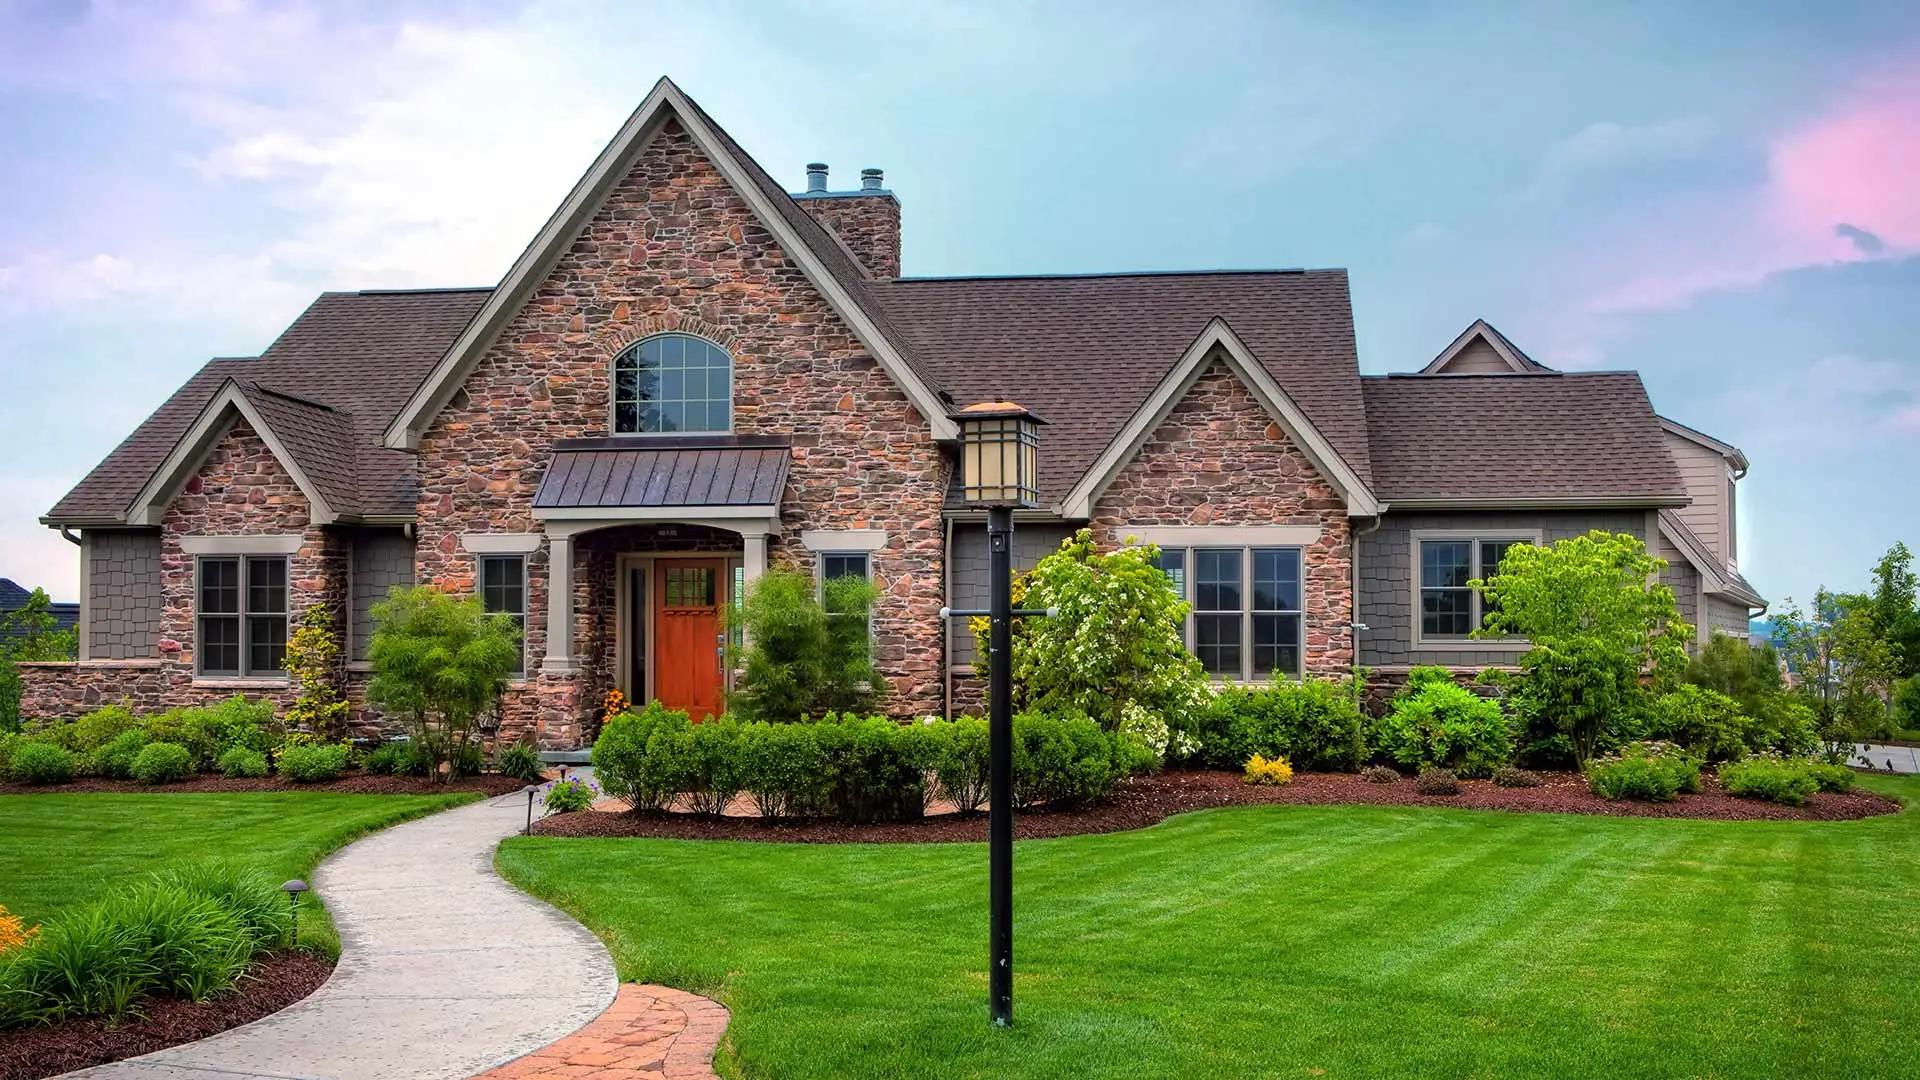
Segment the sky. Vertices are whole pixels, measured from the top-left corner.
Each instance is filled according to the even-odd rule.
[[[81,2],[0,0],[0,575],[77,599],[77,550],[36,519],[208,357],[258,354],[321,290],[493,284],[660,75],[670,75],[793,191],[810,160],[830,163],[836,189],[876,165],[902,201],[907,275],[1338,266],[1349,269],[1363,370],[1416,370],[1475,318],[1487,318],[1538,360],[1569,370],[1638,369],[1662,413],[1744,448],[1752,462],[1739,513],[1741,569],[1769,599],[1864,586],[1872,561],[1898,538],[1920,547],[1920,3],[1732,3],[886,3],[869,0],[725,3]]]

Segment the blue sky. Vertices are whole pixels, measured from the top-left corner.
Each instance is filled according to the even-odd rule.
[[[34,520],[207,357],[255,354],[321,290],[493,283],[659,74],[669,74],[796,191],[808,160],[827,160],[844,187],[862,166],[881,165],[904,206],[904,264],[915,275],[1290,266],[1349,267],[1364,369],[1405,370],[1425,363],[1474,317],[1487,317],[1537,358],[1565,369],[1638,368],[1662,412],[1744,447],[1755,465],[1742,490],[1742,567],[1766,596],[1807,598],[1818,583],[1854,588],[1894,539],[1920,540],[1920,88],[1920,4],[1833,4],[889,4],[858,0],[796,4],[0,3],[0,574],[73,598],[76,550]]]

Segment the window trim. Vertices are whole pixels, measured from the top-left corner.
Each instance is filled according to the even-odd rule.
[[[1180,551],[1182,559],[1180,598],[1190,606],[1182,628],[1182,640],[1189,652],[1196,656],[1197,616],[1203,614],[1237,614],[1240,622],[1240,670],[1237,676],[1207,672],[1207,677],[1216,683],[1263,684],[1277,675],[1299,681],[1305,678],[1307,655],[1306,611],[1307,569],[1304,544],[1232,543],[1237,537],[1229,533],[1205,535],[1195,531],[1189,544],[1155,544],[1162,552]],[[1257,609],[1253,608],[1255,554],[1268,551],[1288,552],[1294,556],[1299,570],[1299,607],[1292,609]],[[1235,612],[1201,612],[1197,607],[1198,553],[1223,551],[1236,553],[1239,560],[1239,609]],[[1292,671],[1277,670],[1264,674],[1255,673],[1254,619],[1257,615],[1295,615],[1299,622],[1298,666]]]
[[[652,334],[626,344],[616,351],[608,362],[607,432],[613,437],[642,439],[672,437],[729,435],[736,431],[736,380],[737,358],[731,349],[710,337],[681,330],[670,330]],[[646,343],[669,337],[680,337],[702,342],[716,349],[727,358],[726,400],[728,405],[728,425],[724,428],[708,428],[695,431],[620,431],[617,421],[617,370],[622,360],[642,348]]]
[[[283,667],[257,672],[251,665],[250,621],[255,618],[279,618],[284,622],[282,653],[292,636],[293,580],[290,555],[270,553],[218,553],[194,555],[193,600],[194,636],[194,681],[272,682],[283,683],[291,679]],[[210,563],[231,563],[236,565],[237,611],[209,614],[203,611],[205,566]],[[253,563],[278,562],[283,568],[282,590],[285,607],[281,612],[253,611],[251,605],[250,567]],[[237,668],[209,670],[206,666],[205,620],[210,617],[234,620],[236,627]]]
[[[1529,543],[1536,547],[1544,546],[1544,530],[1539,528],[1416,529],[1409,531],[1408,555],[1410,646],[1415,649],[1432,652],[1524,651],[1532,646],[1522,638],[1427,637],[1423,632],[1422,605],[1423,578],[1422,543],[1432,541],[1469,543],[1471,551],[1470,580],[1480,580],[1481,544],[1493,542]],[[1473,591],[1472,611],[1479,611],[1478,592]]]
[[[518,564],[520,572],[519,590],[520,594],[519,626],[522,638],[519,645],[520,661],[511,674],[516,681],[525,677],[527,670],[528,613],[530,596],[530,587],[527,555],[513,552],[486,552],[476,556],[474,582],[475,594],[481,599],[483,610],[486,610],[486,569],[488,563],[494,561]]]

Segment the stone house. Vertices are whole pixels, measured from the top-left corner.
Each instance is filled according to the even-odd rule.
[[[1195,653],[1219,679],[1346,674],[1357,662],[1390,677],[1418,662],[1473,666],[1510,662],[1518,645],[1467,639],[1480,615],[1464,582],[1495,562],[1505,544],[1546,542],[1601,526],[1645,537],[1674,563],[1668,575],[1700,626],[1738,627],[1762,602],[1736,571],[1732,501],[1747,464],[1737,449],[1656,415],[1636,374],[1552,372],[1478,321],[1418,373],[1361,376],[1346,275],[1341,270],[902,278],[901,204],[874,169],[851,191],[828,191],[826,166],[809,166],[807,191],[791,195],[673,84],[662,79],[495,288],[324,293],[261,356],[210,361],[42,519],[81,546],[81,659],[29,670],[26,715],[67,715],[111,699],[149,709],[241,693],[289,697],[279,666],[290,624],[309,604],[326,604],[345,643],[349,695],[364,691],[371,603],[402,582],[476,593],[524,625],[524,670],[502,703],[505,728],[562,749],[586,740],[608,687],[704,712],[720,707],[729,677],[718,651],[723,609],[771,565],[872,578],[881,592],[872,632],[895,716],[958,711],[978,703],[969,631],[939,613],[984,601],[985,526],[955,500],[955,411],[971,403],[1011,398],[1047,418],[1040,454],[1044,507],[1018,517],[1018,559],[1029,564],[1083,524],[1106,542],[1151,541],[1194,610],[1186,630]]]

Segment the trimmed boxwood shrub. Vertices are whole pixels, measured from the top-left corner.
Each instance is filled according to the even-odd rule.
[[[1410,672],[1406,686],[1396,695],[1389,711],[1372,722],[1371,739],[1376,753],[1406,770],[1447,769],[1466,777],[1488,777],[1499,767],[1510,764],[1514,754],[1513,729],[1500,704],[1459,685],[1445,668],[1417,667]]]
[[[1224,686],[1193,719],[1190,733],[1200,745],[1199,756],[1210,767],[1240,770],[1255,753],[1269,759],[1284,757],[1298,769],[1326,771],[1354,771],[1365,757],[1365,719],[1348,680],[1312,679],[1297,682],[1278,678],[1268,685],[1253,687]]]
[[[133,759],[130,770],[132,778],[144,784],[160,784],[177,782],[191,777],[194,772],[194,758],[186,748],[175,743],[155,742],[145,746]]]
[[[78,768],[78,760],[71,751],[59,746],[30,741],[16,745],[9,762],[9,776],[16,781],[39,785],[65,783],[73,780]]]
[[[309,783],[329,781],[339,778],[346,769],[348,760],[348,747],[338,744],[323,745],[307,744],[286,747],[280,755],[278,764],[281,774],[298,783]]]
[[[1741,797],[1755,798],[1786,805],[1802,805],[1807,797],[1820,789],[1820,783],[1809,770],[1809,763],[1762,757],[1755,757],[1721,766],[1718,774],[1721,787],[1730,794]]]
[[[267,756],[263,752],[240,746],[234,746],[225,751],[218,760],[218,768],[222,775],[228,778],[261,778],[268,775],[269,767]]]
[[[126,779],[131,778],[134,760],[149,743],[149,736],[142,730],[135,729],[122,731],[94,750],[89,759],[88,771],[98,776],[114,779]]]

